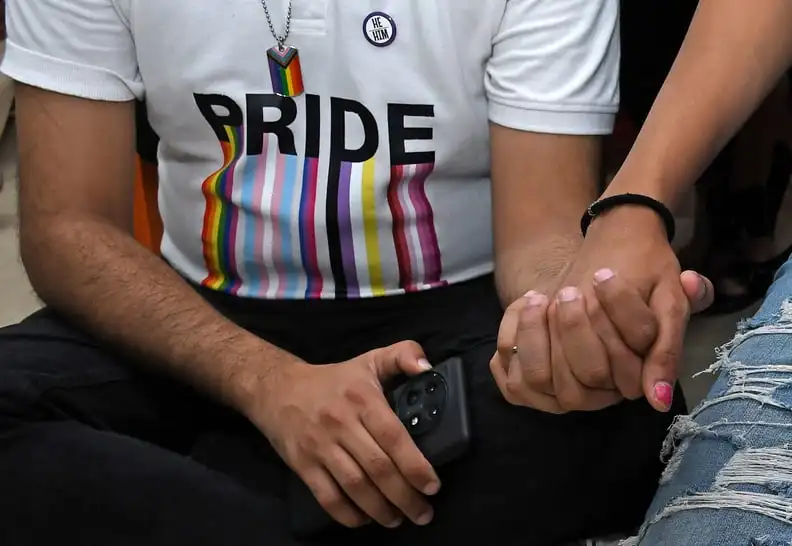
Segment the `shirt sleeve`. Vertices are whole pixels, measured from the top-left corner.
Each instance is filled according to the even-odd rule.
[[[143,86],[137,63],[134,42],[126,20],[116,0],[7,0],[7,27],[8,35],[6,51],[0,70],[13,79],[29,85],[60,93],[93,100],[122,101],[142,98]]]
[[[618,0],[506,0],[506,7],[499,27],[494,34],[492,54],[487,64],[485,84],[489,102],[489,118],[494,123],[518,130],[563,134],[607,134],[612,131],[619,100],[619,71],[620,53]]]

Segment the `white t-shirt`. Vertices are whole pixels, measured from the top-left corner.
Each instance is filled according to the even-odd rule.
[[[181,273],[203,286],[243,296],[284,299],[369,297],[420,290],[470,279],[493,271],[489,163],[489,121],[518,130],[567,134],[609,134],[618,104],[618,0],[294,0],[288,44],[297,48],[305,93],[294,97],[279,96],[290,90],[273,79],[266,51],[275,44],[260,0],[8,0],[9,41],[2,70],[16,80],[65,94],[108,101],[146,100],[151,125],[159,136],[160,208],[164,223],[163,256]],[[283,32],[289,0],[266,0],[276,34]],[[286,83],[299,87],[293,72]]]

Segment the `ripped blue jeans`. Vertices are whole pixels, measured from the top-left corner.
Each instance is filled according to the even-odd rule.
[[[622,543],[626,546],[792,546],[792,260],[779,270],[762,306],[754,317],[740,324],[736,336],[719,351],[717,362],[708,370],[720,374],[708,396],[690,415],[677,420],[666,441],[665,456],[673,453],[639,535]]]

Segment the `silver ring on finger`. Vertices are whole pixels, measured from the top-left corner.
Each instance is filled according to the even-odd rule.
[[[516,345],[514,345],[511,350],[512,354],[515,355],[518,353],[518,346]]]

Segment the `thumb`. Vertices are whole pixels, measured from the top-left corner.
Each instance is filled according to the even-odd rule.
[[[705,310],[713,303],[715,295],[714,288],[710,280],[694,271],[687,270],[681,273],[680,280],[683,289],[690,303],[691,309],[691,313],[697,313]]]
[[[646,398],[655,409],[664,412],[670,410],[673,399],[674,385],[678,377],[678,370],[683,349],[685,332],[689,316],[689,307],[678,285],[669,287],[667,283],[657,287],[650,299],[650,307],[655,311],[659,324],[659,330],[657,340],[650,350],[644,362],[642,381]]]
[[[403,341],[385,348],[377,350],[373,356],[372,360],[374,364],[376,372],[380,381],[385,381],[398,375],[405,374],[411,376],[430,370],[432,367],[426,358],[422,347],[417,343],[413,341]]]

